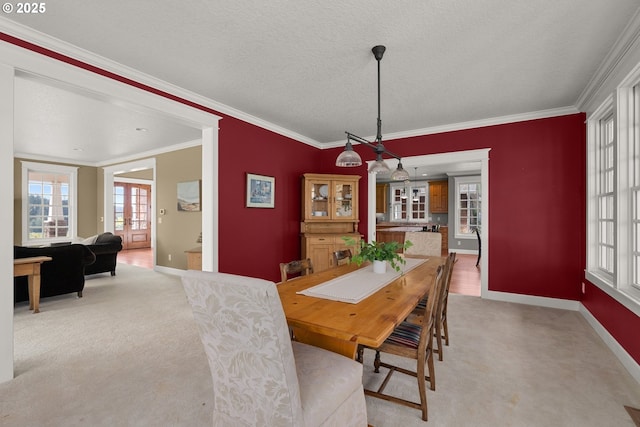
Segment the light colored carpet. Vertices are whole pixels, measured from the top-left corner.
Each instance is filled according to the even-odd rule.
[[[98,275],[88,278],[83,299],[70,295],[42,299],[40,314],[29,313],[27,303],[17,304],[15,312],[15,379],[0,385],[0,426],[211,426],[212,385],[207,362],[179,278],[119,263],[117,276]],[[445,348],[444,362],[436,362],[437,391],[428,390],[429,422],[423,423],[417,410],[367,396],[369,423],[376,427],[395,426],[635,426],[624,406],[640,407],[640,388],[579,313],[484,300],[451,294],[449,304],[451,345]],[[417,380],[395,373],[387,390],[417,400]],[[366,351],[364,383],[368,388],[382,379],[384,373],[372,373],[373,352]],[[410,368],[411,362],[393,358]]]

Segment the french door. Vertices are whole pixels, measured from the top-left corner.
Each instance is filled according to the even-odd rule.
[[[132,249],[147,248],[151,247],[151,186],[144,184],[115,182],[114,185],[114,234],[122,236],[123,249]]]

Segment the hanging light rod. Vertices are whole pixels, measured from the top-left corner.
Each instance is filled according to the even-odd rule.
[[[390,169],[382,157],[383,153],[398,160],[398,164],[397,168],[391,175],[391,179],[396,180],[406,180],[410,177],[407,171],[402,168],[401,157],[387,150],[382,143],[381,122],[380,113],[381,107],[380,98],[380,62],[386,49],[384,46],[379,45],[372,48],[372,51],[377,62],[378,74],[378,107],[377,128],[376,141],[373,143],[363,138],[349,132],[345,132],[347,135],[347,142],[344,151],[340,154],[336,160],[336,166],[341,167],[356,167],[362,165],[362,160],[359,154],[353,150],[351,140],[369,147],[376,153],[376,160],[369,169],[370,173],[390,172]]]

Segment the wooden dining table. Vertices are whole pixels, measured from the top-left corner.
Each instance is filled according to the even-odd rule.
[[[353,263],[344,265],[279,283],[277,287],[288,324],[292,329],[296,340],[333,351],[355,359],[359,343],[374,348],[380,346],[399,324],[408,316],[418,303],[428,292],[433,283],[437,268],[444,263],[445,257],[428,257],[425,261],[356,304],[303,295],[298,292],[323,283],[361,268],[365,268],[370,264],[366,263],[359,267]]]

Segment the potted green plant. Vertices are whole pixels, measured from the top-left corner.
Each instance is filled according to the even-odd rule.
[[[405,241],[403,245],[396,241],[390,242],[377,242],[373,241],[368,243],[360,239],[359,246],[359,250],[352,256],[351,261],[359,265],[366,261],[372,261],[374,272],[379,273],[385,273],[387,261],[396,271],[400,272],[402,265],[406,264],[406,260],[398,253],[398,249],[405,250],[413,245],[410,241]],[[352,237],[346,236],[342,238],[348,246],[356,246],[358,245]]]

